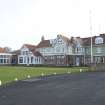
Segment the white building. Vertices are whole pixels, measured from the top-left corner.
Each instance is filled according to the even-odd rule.
[[[12,54],[6,53],[0,53],[0,63],[1,65],[4,64],[2,65],[7,64],[11,64],[11,58]]]
[[[70,42],[69,38],[66,37],[61,35],[57,35],[57,38],[49,40],[45,40],[43,37],[40,43],[39,43],[36,50],[38,51],[43,55],[44,59],[44,63],[50,65],[54,65],[63,66],[68,64],[68,60],[67,56],[72,54],[73,48],[72,49],[72,44]]]
[[[24,44],[20,50],[20,55],[18,55],[18,64],[33,65],[40,64],[52,66],[66,66],[75,65],[73,66],[85,65],[85,50],[83,45],[83,41],[82,39],[78,37],[74,37],[68,38],[66,36],[60,35],[56,35],[58,36],[54,39],[46,40],[45,41],[44,36],[42,37],[40,42],[37,46],[26,44]]]
[[[43,58],[39,52],[37,51],[36,50],[36,46],[27,44],[25,44],[21,47],[20,51],[20,55],[18,55],[18,64],[32,65],[35,64],[35,65],[39,64],[43,64]]]

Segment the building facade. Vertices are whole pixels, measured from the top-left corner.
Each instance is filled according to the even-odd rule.
[[[6,47],[5,51],[3,48],[0,48],[0,64],[11,64],[28,65],[26,66],[33,65],[39,65],[56,66],[79,66],[90,65],[91,63],[91,37],[83,38],[77,37],[73,37],[69,38],[62,35],[56,35],[58,36],[54,39],[45,40],[44,36],[42,36],[41,40],[37,46],[28,44],[24,44],[20,49],[11,53],[7,49]],[[98,36],[93,36],[92,39],[92,55],[93,61],[92,63],[98,64],[103,63],[101,64],[105,64],[105,34],[101,34]]]
[[[18,56],[18,64],[23,65],[28,65],[26,66],[33,65],[43,64],[43,58],[41,54],[39,53],[41,52],[35,51],[36,47],[37,46],[26,44],[25,44],[21,47],[20,52],[20,54]]]
[[[65,66],[69,64],[68,62],[70,61],[67,59],[67,56],[72,54],[72,45],[70,45],[69,38],[66,37],[61,35],[57,35],[57,38],[49,40],[41,40],[41,41],[37,46],[37,51],[38,51],[43,55],[44,59],[44,64],[47,65],[61,66]]]
[[[44,37],[39,44],[38,43],[37,50],[43,55],[44,59],[44,64],[48,65],[63,66],[80,66],[89,65],[91,64],[91,37],[84,38],[76,37],[67,38],[67,37],[61,35],[57,35],[57,38],[49,40],[45,40]],[[93,36],[92,39],[92,55],[93,61],[92,63],[96,63],[94,64],[101,63],[105,63],[105,34],[101,34],[98,36]]]
[[[92,51],[93,59],[93,63],[97,64],[102,63],[104,64],[105,62],[105,34],[99,34],[101,35],[92,37]],[[90,54],[91,56],[91,49],[90,45],[91,41],[90,43],[91,38],[87,38],[83,41],[86,41],[84,43],[85,53],[86,57],[85,55],[85,63],[88,64],[92,61],[90,60],[91,58]]]

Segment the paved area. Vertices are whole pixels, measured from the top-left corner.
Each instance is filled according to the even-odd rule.
[[[105,72],[94,72],[89,73],[84,73],[68,74],[52,76],[35,78],[29,80],[21,81],[20,81],[16,83],[12,83],[11,85],[3,87],[0,87],[0,105],[105,105]]]

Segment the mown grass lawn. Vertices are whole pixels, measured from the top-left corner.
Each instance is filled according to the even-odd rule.
[[[18,80],[26,79],[29,74],[31,77],[36,77],[41,76],[42,72],[44,75],[51,75],[55,73],[57,74],[61,74],[69,72],[73,73],[74,72],[79,72],[81,68],[83,71],[87,71],[89,69],[86,67],[23,67],[13,66],[15,67],[11,66],[0,66],[0,80],[1,80],[3,84],[8,83],[15,81],[15,80],[13,79],[18,78]]]

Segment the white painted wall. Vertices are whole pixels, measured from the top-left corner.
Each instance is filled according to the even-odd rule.
[[[0,64],[11,64],[11,58],[12,54],[8,53],[0,53]],[[1,61],[2,59],[2,63]]]
[[[24,46],[25,47],[21,48],[21,53],[18,57],[18,64],[25,64],[29,65],[27,64],[42,64],[43,62],[43,61],[42,57],[38,56],[38,57],[34,55],[33,54],[31,51],[30,52],[28,48]],[[23,62],[21,63],[19,61],[20,57],[24,58],[23,59]],[[27,50],[28,54],[24,54],[23,56],[23,52],[26,52]]]

